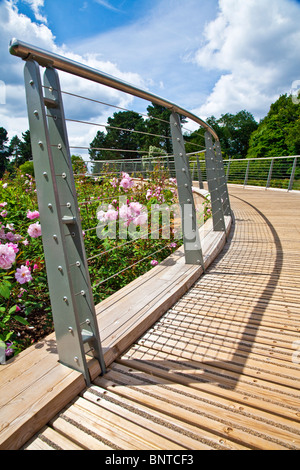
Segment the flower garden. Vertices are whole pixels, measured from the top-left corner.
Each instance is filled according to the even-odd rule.
[[[151,174],[151,179],[144,179],[140,174],[138,179],[133,179],[125,172],[121,172],[108,166],[102,170],[101,177],[86,173],[85,164],[77,162],[74,169],[76,189],[95,305],[162,261],[181,245],[182,241],[176,232],[174,217],[170,217],[169,238],[162,237],[163,227],[159,224],[159,230],[151,232],[150,221],[147,215],[155,205],[163,204],[167,208],[177,203],[176,180],[169,177],[163,168],[158,165]],[[13,180],[6,173],[0,182],[0,307],[0,341],[5,344],[6,358],[10,358],[53,331],[53,326],[39,216],[36,187],[34,177],[18,171]],[[210,216],[209,200],[203,206],[204,221]]]

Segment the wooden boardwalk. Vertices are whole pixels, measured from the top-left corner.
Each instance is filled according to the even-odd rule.
[[[300,194],[277,191],[267,191],[229,186],[234,222],[232,230],[225,248],[200,279],[127,351],[111,364],[106,376],[95,378],[92,385],[80,393],[33,438],[23,447],[27,449],[87,449],[142,450],[259,449],[300,449],[300,311],[299,307],[300,285]]]

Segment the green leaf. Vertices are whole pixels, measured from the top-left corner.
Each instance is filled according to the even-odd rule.
[[[17,315],[16,316],[15,314],[14,319],[18,321],[22,324],[27,326],[28,324],[29,326],[29,322],[25,319],[24,318]]]
[[[0,295],[7,299],[9,298],[10,294],[10,290],[8,286],[9,285],[7,285],[3,283],[1,284],[0,285]]]
[[[16,311],[17,307],[15,304],[14,306],[9,309],[8,314],[10,315]]]

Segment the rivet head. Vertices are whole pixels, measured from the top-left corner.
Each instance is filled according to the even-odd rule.
[[[65,295],[63,298],[64,303],[65,302],[69,301],[68,300],[68,299]]]
[[[80,261],[76,261],[76,263],[75,263],[77,267],[80,267],[81,265]]]
[[[75,355],[74,360],[77,364],[79,362],[79,358],[76,356]]]

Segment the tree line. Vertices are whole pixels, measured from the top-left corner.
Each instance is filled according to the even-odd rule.
[[[223,115],[218,119],[213,116],[207,119],[207,123],[215,130],[219,137],[224,158],[258,158],[300,154],[300,104],[290,95],[285,94],[280,96],[276,102],[272,104],[266,117],[258,123],[250,112],[243,110],[233,115],[229,113]],[[105,131],[98,131],[90,144],[89,153],[91,160],[132,159],[139,159],[154,148],[160,154],[172,154],[172,146],[169,121],[171,111],[153,103],[147,107],[147,115],[142,115],[133,111],[118,111],[108,118]],[[33,169],[32,163],[27,163],[32,159],[29,130],[23,133],[21,139],[15,135],[9,142],[7,130],[0,126],[0,178],[6,170],[13,175],[16,169],[25,164],[24,172],[32,173]],[[186,152],[191,153],[204,148],[204,129],[201,128],[191,133],[183,131],[186,144]],[[185,117],[180,117],[184,130]]]

